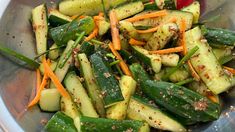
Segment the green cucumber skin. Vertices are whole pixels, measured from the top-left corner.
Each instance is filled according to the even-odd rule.
[[[143,122],[134,120],[117,120],[101,118],[94,118],[82,116],[80,117],[81,127],[81,131],[84,132],[111,132],[109,131],[116,132],[127,132],[128,130],[132,132],[139,132],[139,131],[142,125],[143,127]]]
[[[107,107],[113,104],[124,100],[124,99],[122,95],[120,87],[118,82],[112,73],[111,69],[107,61],[104,60],[99,54],[95,53],[96,54],[91,55],[90,59],[92,66],[93,71],[97,82],[100,87],[102,96],[103,96],[104,104],[105,102],[105,107]]]
[[[48,19],[50,24],[50,25],[55,27],[63,25],[69,23],[70,21],[65,20],[61,18],[56,17],[58,16],[50,15]]]
[[[176,118],[171,115],[167,113],[163,110],[159,108],[154,104],[150,104],[149,101],[144,98],[135,95],[131,98],[130,103],[128,110],[128,116],[130,119],[139,120],[143,120],[147,122],[148,122],[149,125],[155,128],[162,129],[160,130],[177,131],[186,131],[183,125],[176,120]],[[155,121],[160,122],[162,122],[159,124],[155,123]]]
[[[120,50],[118,51],[121,56],[127,61],[125,62],[129,64],[136,63],[138,62],[137,58],[127,51],[125,50]]]
[[[148,74],[147,73],[140,64],[136,63],[137,64],[133,64],[130,66],[130,70],[132,74],[134,79],[138,82],[142,82],[148,80],[150,80],[150,78]]]
[[[47,132],[57,132],[61,131],[66,132],[77,132],[77,130],[74,124],[74,123],[73,119],[67,116],[61,112],[56,112],[58,113],[54,114],[54,116],[49,120],[44,129]]]
[[[141,84],[141,88],[144,92],[147,95],[151,98],[158,104],[164,107],[171,112],[182,117],[191,119],[198,122],[205,122],[214,120],[218,118],[220,114],[220,106],[217,104],[210,101],[210,100],[203,96],[184,87],[175,85],[176,84],[165,82],[157,82],[149,80],[146,81],[142,83]],[[205,109],[201,110],[201,109],[197,107],[197,104],[201,104],[201,103],[205,104],[206,103]]]
[[[176,10],[176,6],[174,0],[165,0],[164,2],[165,4],[164,9]]]
[[[235,46],[235,33],[231,31],[219,28],[208,28],[204,26],[202,26],[201,29],[204,36],[208,41],[209,43],[213,43],[213,46],[223,47],[224,46]]]
[[[151,66],[151,62],[150,58],[144,55],[136,50],[135,49],[133,46],[130,46],[132,51],[132,53],[135,57],[139,58],[137,59],[139,60],[143,62],[144,62],[144,64]]]
[[[92,44],[88,42],[83,42],[83,43],[80,48],[80,52],[83,53],[84,53],[88,56],[92,55],[95,51],[95,46]]]
[[[144,10],[159,10],[159,9],[155,3],[156,2],[149,2],[145,4],[144,5]]]
[[[96,109],[96,110],[100,116],[101,117],[105,117],[106,112],[105,111],[104,104],[103,100],[101,96],[100,89],[96,81],[95,82],[95,77],[92,71],[91,63],[90,62],[85,54],[79,54],[77,57],[79,62],[81,74],[84,78],[85,82],[85,86],[89,96],[90,97],[93,104]]]
[[[78,20],[80,21],[75,20],[70,23],[65,24],[58,27],[57,27],[50,29],[50,34],[52,38],[56,43],[57,45],[62,46],[60,45],[65,45],[69,40],[73,40],[77,38],[76,33],[80,33],[84,31],[86,35],[90,33],[94,28],[95,27],[94,20],[90,17],[85,17],[85,18]]]

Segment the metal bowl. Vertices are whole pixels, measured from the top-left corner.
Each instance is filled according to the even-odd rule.
[[[50,114],[40,111],[40,109],[36,107],[27,111],[25,109],[31,94],[32,88],[35,87],[36,77],[35,72],[20,66],[13,58],[0,54],[0,97],[0,131],[18,131],[16,132],[25,131],[41,131],[43,126],[42,120],[45,120],[50,118],[52,114]],[[35,56],[35,41],[31,26],[29,21],[32,8],[46,1],[44,0],[10,0],[3,0],[3,5],[8,5],[1,18],[1,10],[5,8],[0,8],[0,42],[6,46],[32,58]],[[202,19],[206,19],[220,14],[220,18],[208,24],[214,27],[220,27],[235,30],[235,0],[201,0],[202,10]],[[209,123],[200,124],[189,127],[190,130],[195,131],[204,131],[208,132],[212,131],[227,132],[233,132],[235,129],[235,105],[235,90],[230,90],[230,91],[221,95],[223,106],[223,111],[219,119],[213,122]],[[48,0],[47,4],[52,7],[56,1],[53,2]]]

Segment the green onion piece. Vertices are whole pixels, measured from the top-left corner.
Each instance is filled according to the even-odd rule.
[[[2,44],[0,44],[0,51],[1,51],[9,55],[13,56],[18,59],[26,63],[28,63],[26,64],[36,69],[37,68],[38,68],[40,64],[37,62],[21,54],[16,52],[13,50],[2,46]]]
[[[115,60],[117,61],[112,61],[114,62],[110,63],[110,66],[116,65],[116,64],[120,63],[120,60]]]
[[[47,54],[51,51],[59,49],[65,47],[65,45],[61,46],[60,46],[56,48],[50,49],[40,54],[38,54],[35,58],[34,56],[34,60],[38,59],[40,57],[45,54]]]
[[[182,66],[183,66],[186,61],[190,59],[199,48],[200,47],[196,46],[188,52],[180,61],[176,67],[170,69],[162,78],[162,80],[167,80],[171,74],[172,74],[176,71]]]
[[[219,63],[222,65],[228,63],[228,62],[233,60],[234,59],[233,55],[227,55],[229,56],[225,56],[219,59]]]
[[[92,39],[89,41],[95,44],[99,45],[106,44],[102,42],[95,39]]]
[[[184,80],[176,83],[176,85],[177,85],[181,86],[189,83],[194,81],[196,79],[192,78],[191,78]]]
[[[69,58],[72,54],[74,48],[76,48],[84,36],[85,34],[85,32],[82,32],[82,33],[78,35],[78,37],[72,47],[68,52],[68,54],[67,52],[65,56],[59,65],[59,68],[63,68],[65,64]]]
[[[113,59],[117,58],[111,53],[107,53],[106,56],[111,58]]]
[[[107,12],[105,6],[104,0],[102,0],[102,6],[105,18],[106,20],[108,17]]]

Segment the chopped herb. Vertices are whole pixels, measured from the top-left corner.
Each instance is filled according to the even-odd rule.
[[[28,65],[32,67],[32,68],[36,68],[35,69],[39,67],[40,64],[37,62],[21,54],[14,51],[14,50],[1,46],[4,44],[0,44],[0,51],[12,56],[13,56],[18,59],[24,62]]]
[[[72,47],[68,52],[59,65],[59,68],[63,68],[65,64],[69,58],[72,54],[74,48],[76,48],[84,36],[85,34],[85,32],[82,32],[82,33],[78,35],[78,37],[74,43]]]
[[[200,47],[196,46],[188,52],[180,61],[176,67],[170,69],[162,78],[162,80],[167,80],[171,74],[172,74],[176,71],[182,66],[183,66],[186,61],[190,59],[199,48]]]

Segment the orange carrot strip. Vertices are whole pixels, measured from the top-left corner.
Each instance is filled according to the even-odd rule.
[[[219,103],[218,97],[217,99],[215,95],[206,95],[208,99],[209,99],[213,102],[215,103]]]
[[[158,11],[151,13],[141,15],[132,17],[133,18],[126,19],[127,21],[132,22],[138,21],[143,19],[152,18],[158,17],[162,16],[167,15],[167,11],[165,10],[160,10],[162,11]]]
[[[187,52],[185,38],[186,25],[186,21],[183,19],[181,20],[180,31],[182,36],[181,37],[181,45],[182,45],[184,50],[183,51],[184,56]]]
[[[223,66],[223,68],[230,72],[230,73],[235,74],[235,69],[231,68],[232,67]]]
[[[114,57],[115,55],[117,59],[121,61],[120,62],[119,64],[121,68],[125,75],[132,76],[132,75],[127,65],[124,61],[120,55],[114,48],[112,42],[111,44],[110,42],[109,47],[114,55]]]
[[[72,15],[74,16],[69,17],[74,20],[75,19],[79,16],[79,19],[85,18],[85,16],[84,15],[78,16],[80,15]]]
[[[32,107],[33,106],[38,103],[39,99],[40,101],[41,92],[45,87],[47,83],[48,77],[48,75],[46,71],[45,70],[42,82],[38,90],[37,89],[37,93],[33,100],[28,104],[28,108]]]
[[[66,97],[70,97],[68,93],[59,80],[50,68],[46,61],[43,61],[43,65],[45,70],[52,81],[56,87],[58,91],[59,91],[62,96]]]
[[[87,37],[86,36],[85,41],[89,41],[97,36],[98,34],[99,29],[98,28],[96,24],[95,23],[95,27],[91,34]]]
[[[99,31],[98,25],[98,21],[102,19],[104,19],[103,16],[104,14],[100,12],[98,16],[94,16],[93,18],[95,22],[95,27],[93,31],[89,36],[85,38],[85,41],[89,41],[97,36]]]
[[[200,77],[195,70],[192,65],[190,61],[187,61],[187,63],[191,72],[191,73],[195,80],[196,79],[198,81],[200,81]]]
[[[114,10],[111,10],[110,12],[109,19],[110,17],[111,32],[113,45],[115,50],[120,50],[121,48],[121,43],[119,34],[119,30],[117,26],[118,24],[118,20],[117,18]]]
[[[36,80],[37,78],[36,87],[36,91],[37,93],[40,87],[42,79],[41,81],[41,79],[40,70],[38,68],[36,71]]]
[[[136,45],[141,46],[147,44],[145,42],[139,41],[132,38],[129,40],[129,44],[134,45]]]
[[[171,48],[166,49],[153,51],[149,51],[150,54],[167,54],[171,53],[182,52],[183,51],[183,47],[181,46],[177,47]]]
[[[95,21],[103,20],[105,18],[101,16],[95,16],[93,17]]]
[[[153,28],[152,28],[145,30],[136,30],[137,32],[141,34],[148,33],[156,32],[162,25],[173,22],[176,22],[177,18],[173,17],[173,18],[168,21],[169,22],[163,23],[161,24]]]
[[[103,17],[104,17],[104,13],[103,12],[99,12],[98,16]]]

